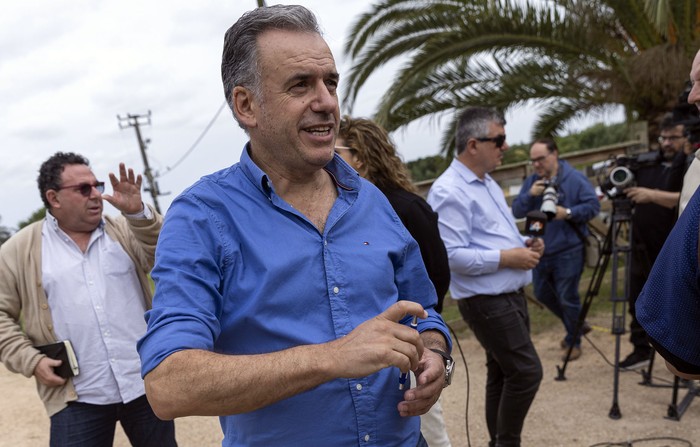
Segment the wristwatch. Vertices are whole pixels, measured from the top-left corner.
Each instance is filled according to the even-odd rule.
[[[567,220],[571,219],[572,215],[572,212],[570,208],[566,208],[565,210],[566,214],[565,219]]]
[[[454,367],[454,361],[452,357],[447,353],[437,349],[430,348],[430,350],[442,356],[445,364],[445,378],[444,382],[443,387],[444,388],[450,385],[451,383]]]

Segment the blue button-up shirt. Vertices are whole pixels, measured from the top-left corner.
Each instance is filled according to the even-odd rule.
[[[345,336],[363,322],[379,314],[400,299],[418,301],[428,310],[429,318],[419,321],[419,331],[438,329],[450,340],[444,322],[433,309],[437,297],[423,265],[418,247],[380,191],[359,176],[337,156],[325,169],[335,180],[339,195],[330,212],[322,235],[309,220],[279,197],[268,179],[244,150],[239,164],[201,179],[173,202],[167,214],[158,245],[153,276],[157,286],[153,309],[147,313],[148,332],[139,344],[144,376],[171,353],[186,349],[201,349],[230,354],[255,354],[273,352],[301,345],[323,343]],[[274,445],[293,446],[413,446],[418,442],[419,418],[400,418],[397,407],[404,394],[398,388],[399,369],[390,367],[364,378],[332,380],[308,391],[249,413],[221,417],[225,446]]]
[[[447,250],[451,273],[450,293],[453,298],[459,299],[481,294],[493,295],[515,291],[531,282],[532,274],[530,270],[522,270],[507,268],[499,268],[500,258],[500,251],[525,246],[525,239],[520,235],[502,190],[490,175],[486,174],[482,180],[460,161],[454,158],[449,167],[433,184],[426,200],[439,215],[438,223],[441,237]]]

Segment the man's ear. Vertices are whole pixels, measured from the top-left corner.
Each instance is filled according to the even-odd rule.
[[[45,197],[52,208],[55,208],[60,207],[60,203],[58,199],[57,191],[50,189],[45,192]]]
[[[241,123],[243,123],[246,128],[253,128],[257,126],[257,111],[259,110],[256,103],[256,99],[250,90],[241,86],[235,86],[232,91],[231,98],[234,112]]]

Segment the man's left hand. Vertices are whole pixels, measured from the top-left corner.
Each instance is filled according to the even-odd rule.
[[[542,256],[544,252],[545,247],[543,239],[538,237],[534,237],[536,238],[531,238],[527,240],[526,241],[526,246],[532,250],[538,253]]]
[[[423,353],[418,369],[415,372],[417,385],[404,393],[404,400],[398,404],[398,409],[401,417],[418,416],[427,413],[439,398],[445,382],[445,369],[443,357],[436,353],[426,348]]]
[[[119,168],[119,179],[112,173],[108,174],[113,191],[113,195],[103,194],[102,198],[107,201],[124,214],[136,214],[142,211],[144,206],[142,200],[141,195],[142,175],[135,175],[133,169],[126,169],[124,163],[120,163]]]
[[[649,188],[641,187],[632,187],[624,189],[624,192],[630,200],[634,203],[654,203],[655,201],[654,196],[655,190]]]

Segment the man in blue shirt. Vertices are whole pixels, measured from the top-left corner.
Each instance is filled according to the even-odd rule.
[[[581,302],[578,288],[583,269],[585,237],[588,233],[587,224],[600,210],[600,204],[592,185],[584,175],[571,167],[566,161],[559,159],[559,152],[554,140],[547,138],[534,141],[530,149],[530,161],[535,172],[525,180],[519,193],[512,203],[512,212],[516,218],[525,218],[528,212],[542,209],[544,191],[546,183],[556,190],[556,201],[550,196],[546,205],[553,205],[546,210],[550,213],[550,219],[543,238],[546,248],[544,255],[533,272],[534,289],[536,297],[563,322],[567,336],[562,340],[561,347],[568,350],[572,346],[568,360],[577,360],[581,355],[581,333],[575,334],[581,308]]]
[[[139,343],[148,397],[157,415],[166,419],[187,415],[220,415],[226,446],[309,445],[422,446],[418,416],[428,411],[443,389],[451,345],[446,326],[434,309],[436,294],[421,259],[419,248],[382,194],[333,153],[339,123],[338,76],[332,54],[320,34],[314,15],[302,6],[261,7],[243,15],[226,33],[222,64],[224,91],[236,119],[251,137],[238,164],[201,179],[177,198],[167,213],[156,254],[154,309],[147,314],[148,331]],[[410,369],[416,372],[417,387],[401,391],[398,377]],[[409,326],[413,315],[418,317],[417,330]]]
[[[542,366],[529,334],[529,319],[523,287],[531,282],[531,269],[537,265],[544,250],[542,239],[525,239],[519,233],[502,191],[489,173],[501,164],[504,152],[508,150],[504,127],[506,122],[500,113],[492,109],[480,107],[470,107],[465,110],[459,119],[456,137],[456,156],[446,171],[435,181],[428,195],[428,202],[437,213],[440,233],[447,250],[451,272],[450,292],[464,318],[485,350],[487,359],[486,408],[486,419],[492,447],[520,446],[524,420],[542,379]]]

